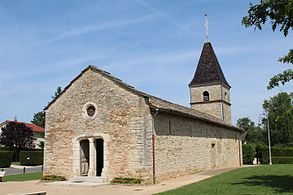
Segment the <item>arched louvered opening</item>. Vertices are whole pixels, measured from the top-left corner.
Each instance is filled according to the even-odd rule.
[[[209,93],[208,91],[204,91],[203,94],[203,101],[209,101],[210,100]]]

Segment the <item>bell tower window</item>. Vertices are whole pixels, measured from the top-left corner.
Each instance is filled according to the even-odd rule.
[[[210,101],[209,92],[205,91],[203,93],[203,101],[206,101],[204,102],[209,101]]]

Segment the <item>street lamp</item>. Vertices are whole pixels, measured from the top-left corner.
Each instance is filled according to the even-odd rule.
[[[261,118],[262,118],[266,117],[267,119],[267,124],[268,136],[269,152],[269,165],[272,165],[271,149],[271,143],[270,130],[268,112],[264,112],[266,113],[261,113],[263,114],[259,115],[259,123],[262,123],[260,122]]]

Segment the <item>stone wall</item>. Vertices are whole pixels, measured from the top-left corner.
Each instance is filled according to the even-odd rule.
[[[155,141],[156,157],[156,179],[159,181],[182,175],[193,173],[197,171],[205,169],[240,166],[241,156],[239,156],[239,150],[241,153],[241,145],[239,146],[239,139],[240,133],[228,129],[192,119],[185,118],[168,114],[158,114],[155,119],[156,137]]]
[[[111,80],[95,70],[88,69],[76,80],[71,85],[46,111],[45,149],[44,166],[44,174],[62,175],[68,178],[79,176],[80,172],[79,145],[79,139],[95,136],[101,137],[107,145],[105,153],[107,170],[106,176],[108,181],[115,177],[130,177],[141,178],[148,180],[152,177],[151,132],[151,125],[152,121],[149,107],[145,104],[145,99],[123,88],[115,83]],[[91,102],[96,105],[96,115],[94,119],[87,119],[83,109],[85,104]]]

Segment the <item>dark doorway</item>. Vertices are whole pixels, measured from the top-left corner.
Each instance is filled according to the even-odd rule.
[[[88,175],[89,165],[89,141],[87,140],[81,140],[80,143],[81,152],[80,157],[80,165],[81,165],[80,169],[81,173],[80,171],[81,176],[86,176]]]
[[[217,156],[216,145],[217,144],[213,143],[211,145],[211,162],[213,170],[215,167],[216,169],[216,160]]]
[[[104,163],[104,152],[103,139],[97,139],[95,140],[96,150],[96,161],[97,165],[96,170],[96,176],[101,176],[103,167],[104,166],[103,161]]]

